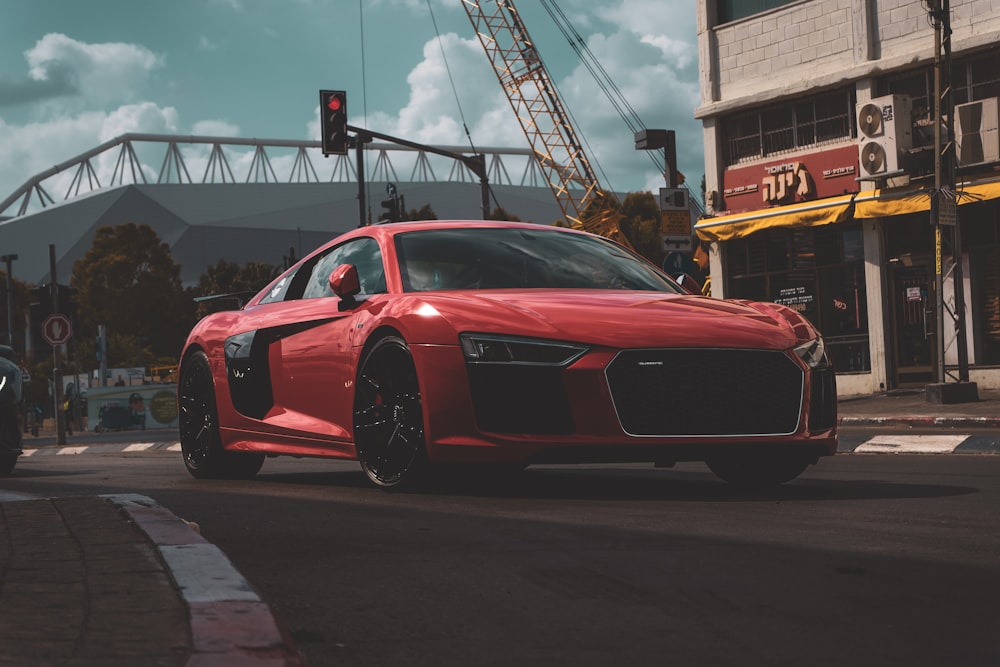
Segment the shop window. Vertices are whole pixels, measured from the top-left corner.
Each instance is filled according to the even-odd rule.
[[[815,324],[820,321],[817,298],[816,272],[812,271],[798,272],[793,272],[773,274],[770,278],[770,294],[768,300],[787,306],[800,313]]]
[[[972,275],[972,281],[979,294],[974,294],[974,318],[973,330],[977,340],[977,362],[991,365],[1000,364],[1000,247],[982,249],[970,253]],[[978,317],[975,316],[978,309]]]
[[[852,230],[843,231],[842,237],[843,245],[841,261],[846,262],[864,261],[864,250],[863,233],[859,228]]]
[[[734,298],[771,301],[787,305],[806,316],[823,334],[837,372],[865,372],[871,369],[864,270],[862,232],[860,222],[813,228],[773,229],[726,243],[727,294]]]
[[[819,307],[824,336],[828,342],[835,369],[841,372],[863,371],[871,367],[868,357],[868,336],[867,305],[863,263],[826,267],[819,272],[819,293],[823,295]]]
[[[766,271],[775,271],[789,268],[790,246],[788,235],[783,233],[775,234],[767,232],[767,258]]]
[[[810,268],[816,265],[816,235],[814,230],[808,229],[793,230],[791,239],[793,251],[793,267],[797,269]]]
[[[977,365],[1000,365],[1000,208],[995,204],[985,203],[962,207],[962,231],[963,247],[969,256],[971,278],[972,329],[975,345]]]

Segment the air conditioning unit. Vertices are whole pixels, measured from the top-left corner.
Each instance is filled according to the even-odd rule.
[[[902,171],[905,167],[906,152],[912,147],[912,123],[911,102],[908,95],[889,95],[858,104],[856,108],[859,141],[858,142],[860,179],[877,178]]]
[[[998,98],[994,97],[955,106],[955,121],[954,128],[956,143],[956,154],[959,167],[1000,161],[1000,133],[998,133]]]

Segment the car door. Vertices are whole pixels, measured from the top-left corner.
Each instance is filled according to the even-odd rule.
[[[348,241],[313,259],[301,268],[280,307],[269,311],[262,309],[260,323],[262,328],[271,331],[268,360],[274,403],[263,420],[268,426],[299,437],[343,441],[350,440],[355,366],[354,347],[358,321],[369,317],[368,311],[385,297],[385,276],[381,253],[376,240],[365,237]],[[331,292],[328,275],[341,264],[353,264],[358,270],[362,293],[353,299],[343,300]]]

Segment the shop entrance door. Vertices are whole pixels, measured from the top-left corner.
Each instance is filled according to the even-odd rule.
[[[897,387],[922,386],[934,381],[937,349],[935,342],[936,322],[933,275],[929,265],[914,264],[910,266],[895,264],[893,271],[893,324],[896,359]]]

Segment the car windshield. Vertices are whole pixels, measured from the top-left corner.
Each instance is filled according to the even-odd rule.
[[[560,288],[636,290],[678,293],[679,289],[647,262],[609,241],[599,237],[566,233],[544,228],[536,230],[520,228],[456,227],[399,233],[395,238],[404,292],[439,290],[523,288]]]

